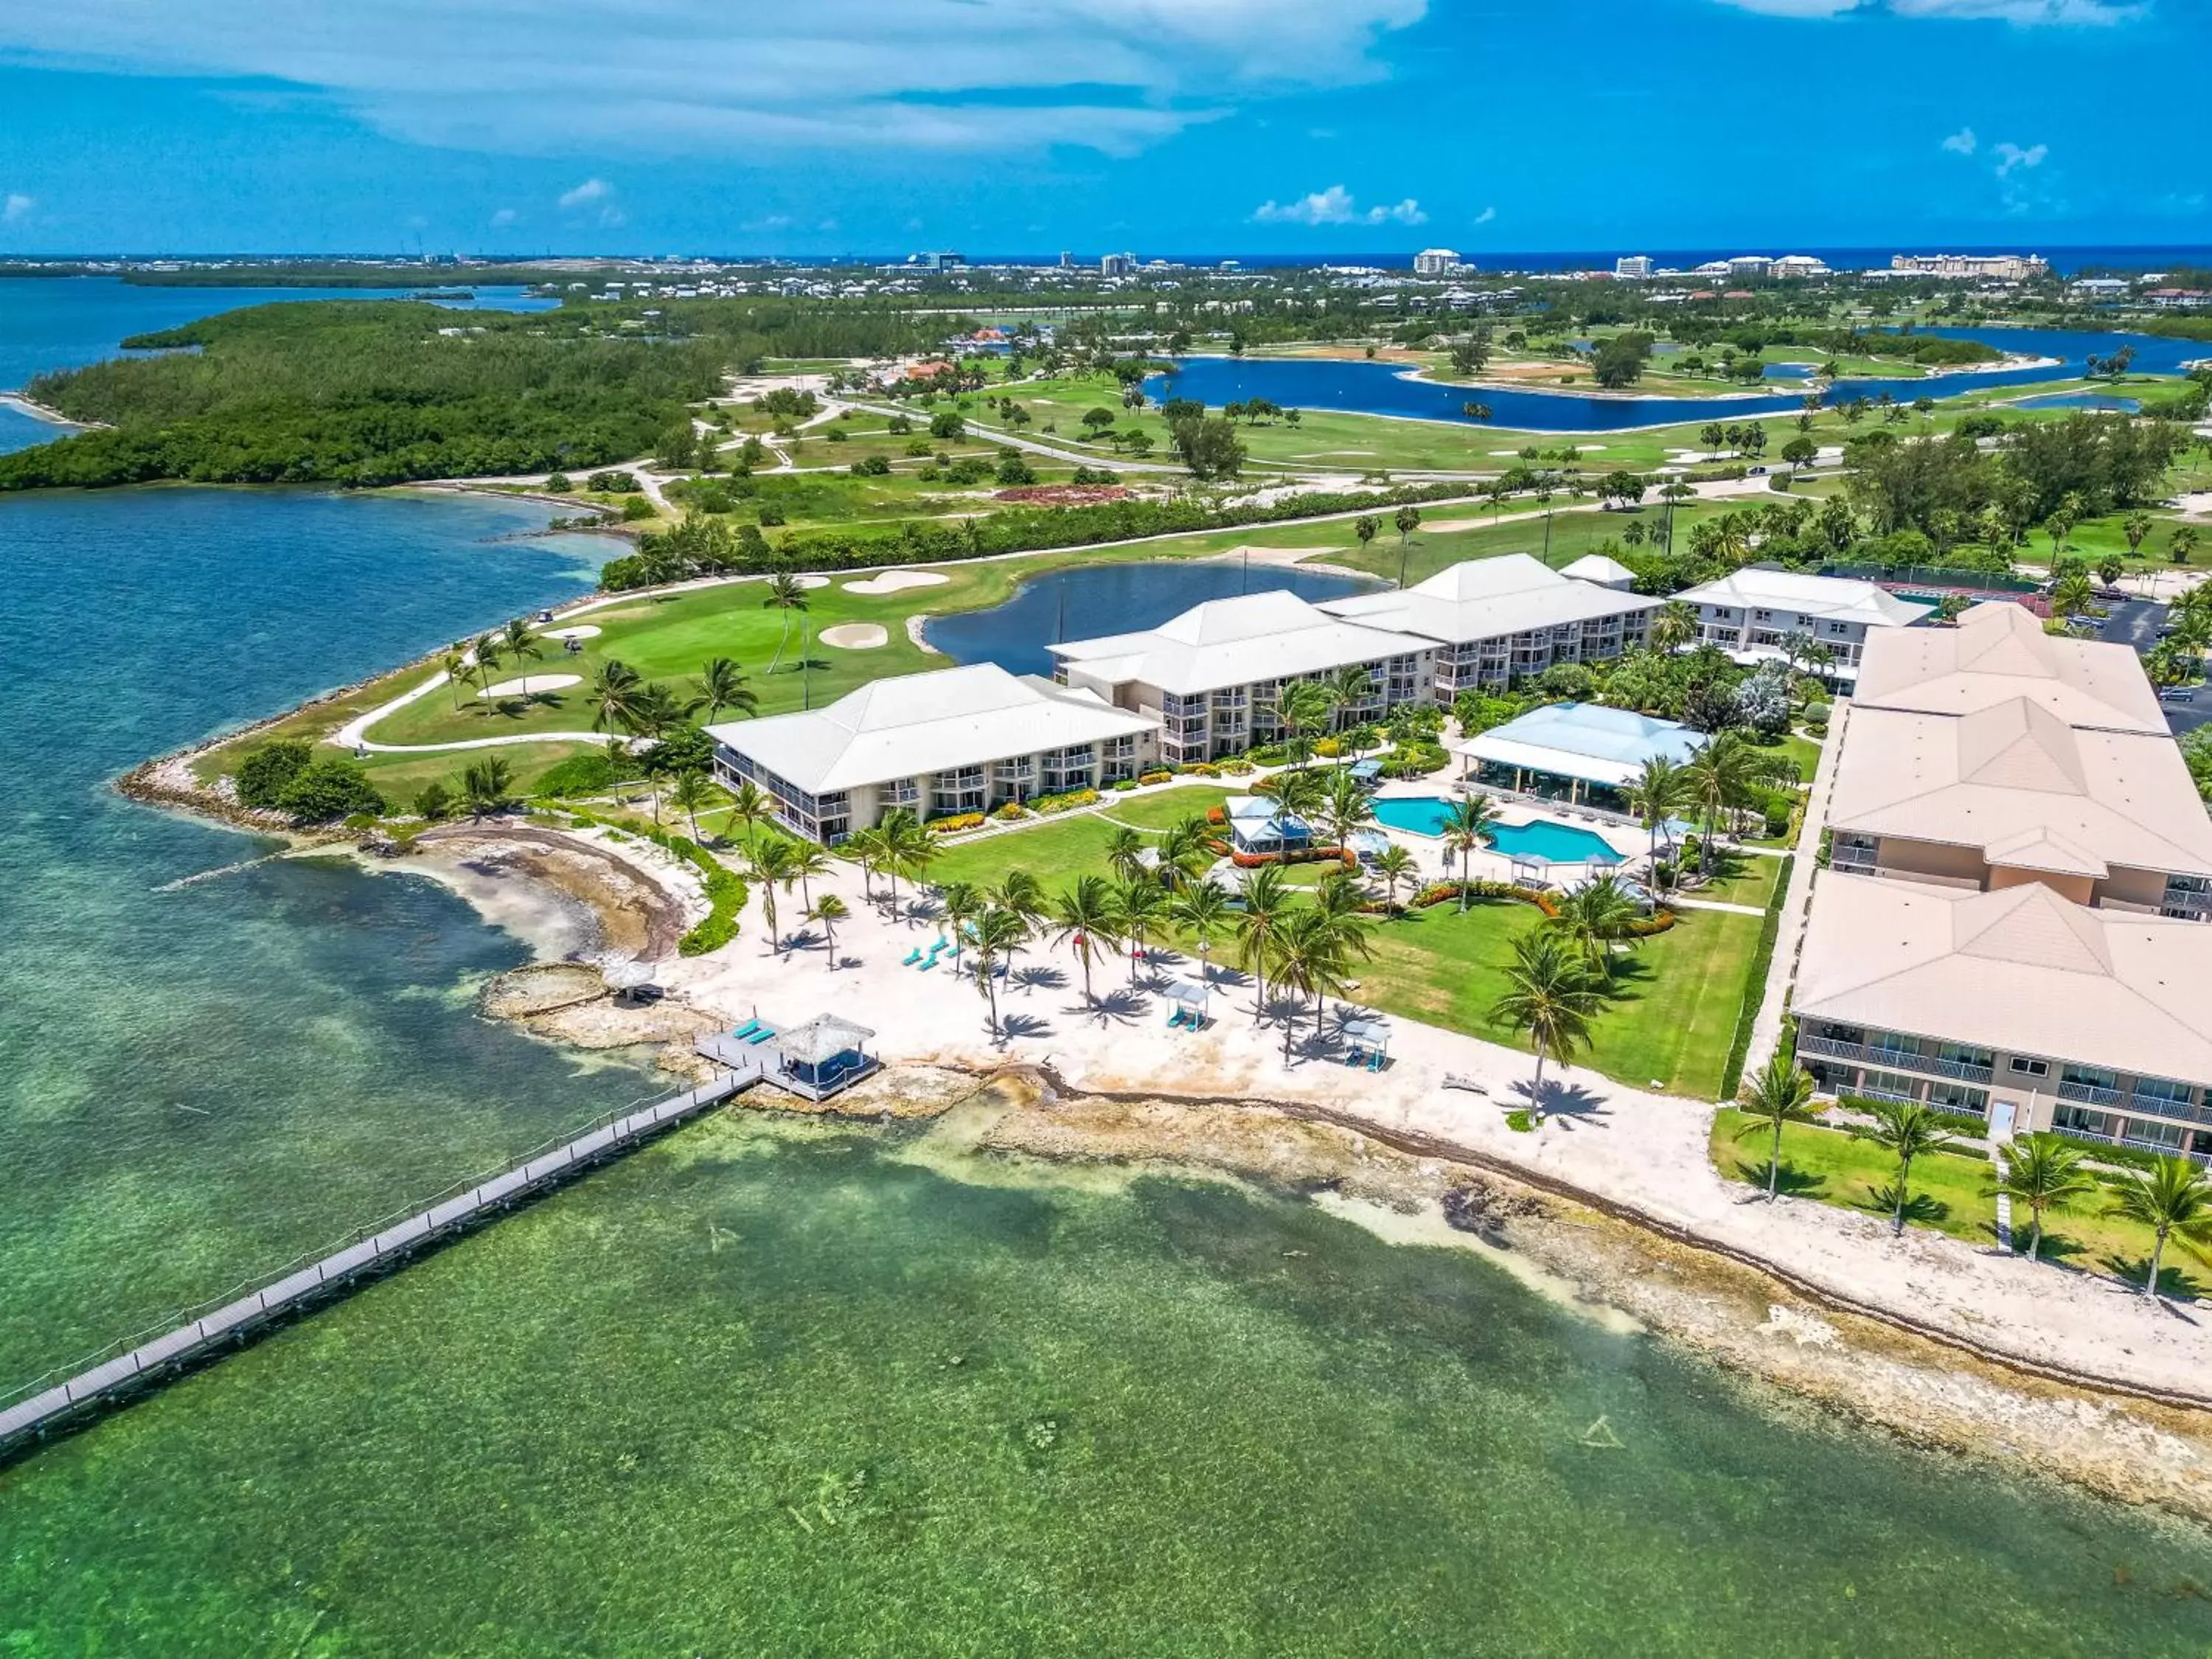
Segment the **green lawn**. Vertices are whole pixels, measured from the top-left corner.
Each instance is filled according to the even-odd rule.
[[[1892,1200],[1876,1195],[1893,1187],[1895,1163],[1882,1149],[1863,1138],[1823,1125],[1785,1125],[1782,1145],[1782,1188],[1786,1193],[1887,1217]],[[1939,1153],[1914,1161],[1907,1220],[1980,1246],[1993,1247],[1996,1237],[1992,1166],[1984,1159]],[[2148,1229],[2106,1214],[2101,1196],[2091,1200],[2082,1213],[2049,1217],[2039,1252],[2043,1259],[2142,1283],[2151,1241]],[[1717,1113],[1710,1152],[1717,1169],[1728,1178],[1764,1187],[1768,1172],[1766,1130],[1740,1141],[1733,1137],[1750,1119],[1732,1107]],[[2160,1287],[2166,1294],[2196,1298],[2212,1291],[2212,1271],[2171,1243],[2161,1267]],[[2027,1212],[2014,1206],[2014,1250],[2025,1253],[2029,1229]]]
[[[1218,787],[1193,784],[1127,798],[1107,793],[1104,814],[1089,811],[1039,820],[1014,830],[949,844],[930,866],[926,879],[937,885],[958,881],[994,887],[1012,867],[1027,868],[1049,891],[1063,889],[1082,874],[1108,874],[1104,851],[1120,823],[1155,833],[1220,804],[1229,792]]]
[[[1717,852],[1711,881],[1689,896],[1765,908],[1779,880],[1784,863],[1782,859],[1723,848]]]
[[[1619,963],[1613,1004],[1596,1019],[1589,1064],[1626,1084],[1711,1097],[1718,1091],[1760,927],[1759,917],[1717,912],[1684,912],[1673,929],[1642,942]],[[1384,1010],[1495,1041],[1508,1040],[1487,1023],[1486,1013],[1503,991],[1514,937],[1540,921],[1535,909],[1516,901],[1476,902],[1463,915],[1448,903],[1415,911],[1375,930],[1375,955],[1359,971],[1362,997]]]

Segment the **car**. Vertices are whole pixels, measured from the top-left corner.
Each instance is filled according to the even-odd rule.
[[[2162,690],[2159,695],[2161,702],[2172,703],[2191,703],[2195,700],[2196,693],[2193,689],[2175,687]]]

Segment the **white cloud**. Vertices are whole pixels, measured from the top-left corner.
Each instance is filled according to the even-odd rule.
[[[1361,224],[1375,226],[1393,222],[1411,226],[1426,222],[1428,216],[1414,198],[1407,198],[1394,205],[1379,205],[1362,210],[1344,185],[1334,185],[1284,204],[1270,198],[1253,213],[1253,221],[1262,223],[1286,223],[1310,226]]]
[[[520,216],[516,210],[511,208],[502,208],[493,213],[489,222],[495,228],[507,228],[516,223]]]
[[[1489,224],[1498,217],[1497,210],[1493,204],[1485,208],[1474,222],[1478,226]]]
[[[35,198],[27,194],[18,192],[9,192],[0,201],[0,223],[12,224],[19,222],[29,216],[36,204]]]
[[[1125,153],[1259,97],[1378,79],[1377,39],[1421,19],[1428,0],[817,0],[796,8],[735,5],[719,0],[382,0],[343,6],[249,7],[244,0],[75,0],[68,8],[0,7],[0,53],[57,65],[144,73],[257,77],[318,89],[386,132],[413,142],[540,155],[824,148],[999,149],[1066,144]]]
[[[2112,24],[2133,20],[2147,12],[2150,0],[1717,0],[1721,3],[1767,15],[1791,17],[1826,18],[1859,12],[1884,13],[1904,18],[2006,21],[2019,26]]]
[[[1944,138],[1939,146],[1943,151],[1965,156],[1971,156],[1975,154],[1978,143],[1976,134],[1971,126],[1964,126],[1957,132]]]
[[[558,198],[558,206],[564,210],[573,210],[589,204],[606,200],[614,195],[614,188],[602,179],[594,177],[585,181],[562,194]]]
[[[2038,143],[2024,149],[2009,143],[2000,143],[1993,147],[1993,152],[1999,159],[1996,171],[1998,178],[2007,177],[2017,168],[2033,169],[2041,165],[2049,154],[2047,144]]]

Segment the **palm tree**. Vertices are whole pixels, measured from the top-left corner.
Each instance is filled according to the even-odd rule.
[[[608,763],[610,787],[617,791],[618,799],[620,784],[637,775],[636,757],[629,738],[613,736],[606,739],[603,746],[603,752]]]
[[[805,919],[820,923],[824,930],[828,955],[828,968],[834,971],[837,960],[834,930],[836,924],[848,918],[849,911],[844,901],[836,893],[825,893],[823,899],[808,906],[805,912]]]
[[[781,955],[782,940],[778,922],[776,889],[780,883],[787,893],[791,883],[796,843],[781,835],[754,845],[748,853],[746,874],[760,889],[764,913],[769,929],[772,952]]]
[[[1194,880],[1218,855],[1219,837],[1212,824],[1200,813],[1188,815],[1164,832],[1158,847],[1156,872],[1164,884],[1178,891]]]
[[[1547,1056],[1565,1065],[1576,1049],[1587,1047],[1591,1041],[1590,1023],[1602,1006],[1602,995],[1593,983],[1582,956],[1553,931],[1540,926],[1524,932],[1513,941],[1514,962],[1504,969],[1507,988],[1489,1010],[1488,1021],[1526,1036],[1534,1053],[1537,1063],[1530,1096],[1532,1117],[1540,1123],[1543,1115],[1542,1073]]]
[[[1808,1107],[1816,1086],[1811,1073],[1797,1065],[1787,1044],[1778,1047],[1759,1073],[1745,1081],[1738,1104],[1749,1120],[1735,1133],[1739,1140],[1771,1130],[1770,1167],[1767,1195],[1771,1203],[1778,1196],[1780,1152],[1783,1130],[1785,1123],[1814,1121],[1814,1115]]]
[[[2155,1299],[2161,1255],[2169,1237],[2176,1237],[2200,1256],[2212,1243],[2212,1178],[2185,1157],[2163,1156],[2149,1171],[2130,1171],[2117,1188],[2107,1212],[2135,1221],[2152,1230],[2154,1241],[2142,1293]]]
[[[1305,769],[1276,773],[1259,785],[1259,792],[1275,799],[1279,813],[1310,824],[1322,815],[1328,799],[1328,787],[1320,773]]]
[[[1104,859],[1115,877],[1125,883],[1148,872],[1142,856],[1150,845],[1140,832],[1130,827],[1117,825],[1111,830],[1104,848]]]
[[[991,905],[976,916],[972,927],[973,970],[988,1001],[990,1030],[994,1036],[1000,1031],[996,1000],[996,970],[1000,961],[1010,957],[1030,938],[1030,926],[1023,916],[1002,906]]]
[[[501,655],[520,661],[541,659],[544,655],[544,642],[532,629],[527,623],[520,619],[512,619],[505,625],[499,637],[498,647]]]
[[[832,860],[827,850],[817,843],[811,842],[795,842],[791,843],[790,876],[800,884],[803,906],[811,908],[811,880],[817,877],[827,877],[832,872]]]
[[[1438,828],[1446,856],[1458,855],[1462,866],[1460,908],[1462,914],[1468,908],[1472,851],[1487,843],[1498,819],[1496,805],[1487,795],[1468,794],[1450,803]]]
[[[2091,607],[2094,597],[2093,590],[2086,573],[2075,569],[2063,576],[2054,584],[2051,596],[2051,607],[2054,614],[2064,619],[2069,619]]]
[[[805,611],[809,607],[806,592],[793,573],[778,572],[768,579],[762,608],[775,608],[782,612],[782,628],[778,647],[767,672],[772,674],[776,671],[788,642],[793,611]]]
[[[728,812],[729,822],[744,825],[749,848],[757,842],[758,824],[773,817],[776,805],[775,798],[763,791],[750,779],[743,780],[732,793]]]
[[[1379,532],[1381,526],[1380,519],[1373,515],[1362,515],[1355,520],[1354,531],[1363,553]]]
[[[1268,960],[1275,985],[1315,997],[1316,1040],[1320,1037],[1327,994],[1340,988],[1347,955],[1346,934],[1338,918],[1316,906],[1306,905],[1291,909],[1269,937]],[[1284,1060],[1289,1065],[1297,1021],[1293,1017],[1285,1020]]]
[[[747,717],[757,713],[758,696],[748,688],[747,678],[734,659],[717,656],[705,663],[695,686],[710,720],[718,718],[725,708],[733,708]]]
[[[2084,1153],[2054,1136],[2038,1134],[2016,1140],[2004,1156],[2005,1176],[1992,1185],[1993,1193],[2005,1194],[2016,1205],[2024,1205],[2031,1213],[2031,1237],[2027,1255],[2031,1262],[2038,1258],[2045,1213],[2065,1213],[2100,1188],[2084,1165]]]
[[[1588,882],[1559,902],[1556,915],[1545,923],[1574,943],[1595,979],[1603,985],[1610,982],[1613,972],[1613,944],[1629,936],[1640,912],[1615,878],[1609,874]]]
[[[447,678],[455,710],[460,709],[460,688],[469,671],[469,659],[465,651],[457,649],[446,653],[441,665]]]
[[[1302,769],[1310,760],[1310,738],[1327,727],[1335,708],[1330,690],[1318,681],[1294,680],[1282,687],[1277,696],[1276,714],[1278,722],[1291,738],[1294,765]]]
[[[896,915],[897,877],[902,873],[915,875],[935,855],[934,839],[911,808],[898,806],[889,809],[880,818],[878,828],[884,837],[887,856],[884,868],[890,884],[890,898]]]
[[[462,791],[473,818],[480,822],[484,817],[499,812],[508,805],[513,769],[503,757],[493,753],[465,765],[462,778]]]
[[[1195,939],[1201,959],[1201,984],[1211,989],[1210,953],[1214,939],[1231,928],[1235,913],[1226,890],[1211,878],[1200,878],[1186,884],[1176,895],[1169,908],[1168,920]]]
[[[945,884],[939,891],[939,911],[952,939],[955,955],[959,956],[965,947],[969,923],[988,906],[988,895],[977,883],[956,881]]]
[[[1244,884],[1243,896],[1244,908],[1237,927],[1239,965],[1256,976],[1255,1025],[1263,1016],[1267,999],[1269,953],[1273,936],[1291,910],[1292,891],[1279,865],[1267,865],[1255,871]]]
[[[489,702],[491,672],[497,666],[500,656],[500,641],[497,635],[488,634],[478,637],[469,651],[476,666],[481,692]]]
[[[608,658],[594,672],[586,696],[596,705],[592,729],[603,732],[611,725],[627,730],[639,730],[640,699],[645,683],[637,671],[618,659]]]
[[[1656,862],[1656,844],[1661,828],[1692,801],[1692,781],[1678,763],[1662,755],[1648,758],[1638,775],[1630,782],[1626,792],[1631,806],[1642,819],[1649,833],[1649,862]]]
[[[1095,954],[1118,949],[1118,908],[1112,887],[1103,877],[1085,874],[1052,902],[1051,924],[1055,939],[1071,941],[1083,970],[1085,1001],[1097,1006],[1091,987],[1091,969]]]
[[[1714,735],[1682,766],[1692,804],[1699,809],[1704,832],[1700,839],[1699,866],[1701,872],[1710,868],[1712,837],[1726,814],[1741,804],[1748,794],[1757,768],[1748,744],[1740,731],[1729,729]]]
[[[1035,935],[1048,921],[1050,908],[1043,888],[1033,873],[1023,866],[1009,868],[1002,878],[996,895],[997,905],[1019,918],[1024,925],[1025,937]]]
[[[1169,902],[1168,892],[1147,872],[1141,871],[1123,879],[1114,890],[1114,901],[1119,928],[1131,946],[1131,984],[1135,985],[1139,963],[1144,960],[1146,936],[1156,934],[1164,920]]]
[[[873,899],[872,879],[884,865],[889,854],[880,828],[870,827],[849,834],[839,846],[839,854],[856,864],[863,876],[864,897],[871,902]]]
[[[1375,822],[1374,809],[1366,791],[1349,770],[1340,767],[1328,775],[1325,795],[1319,811],[1334,845],[1348,849],[1352,832]]]
[[[1372,675],[1364,665],[1349,665],[1340,668],[1336,672],[1320,683],[1328,697],[1333,722],[1341,730],[1345,723],[1344,717],[1348,711],[1369,701],[1373,696],[1375,689]]]
[[[1386,904],[1389,909],[1396,910],[1395,894],[1398,884],[1402,881],[1410,883],[1419,876],[1418,861],[1413,854],[1402,845],[1393,842],[1376,858],[1374,868],[1386,885]]]
[[[1942,1151],[1952,1138],[1940,1127],[1940,1120],[1923,1103],[1915,1102],[1881,1102],[1875,1104],[1875,1127],[1862,1132],[1875,1144],[1890,1152],[1897,1160],[1898,1170],[1893,1218],[1893,1233],[1901,1235],[1909,1197],[1909,1171],[1915,1158]]]
[[[720,793],[720,787],[707,772],[699,769],[687,769],[678,774],[668,793],[671,803],[687,814],[695,842],[703,840],[698,825],[698,812],[701,808],[710,805]]]
[[[1697,612],[1689,604],[1680,601],[1668,601],[1652,617],[1647,639],[1652,649],[1670,653],[1695,641],[1701,626]]]
[[[1393,522],[1401,535],[1401,569],[1398,586],[1401,590],[1405,586],[1410,534],[1421,524],[1422,516],[1418,507],[1407,504],[1400,507],[1394,515]]]

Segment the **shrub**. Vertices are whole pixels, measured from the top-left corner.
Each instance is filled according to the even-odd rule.
[[[1133,791],[1138,787],[1137,781],[1133,779],[1122,779],[1115,781],[1109,786],[1113,792],[1121,793]]]
[[[427,822],[435,823],[447,817],[454,808],[455,798],[453,791],[444,781],[434,780],[418,792],[415,803],[415,812]]]
[[[931,820],[927,827],[934,832],[940,834],[952,834],[980,827],[987,821],[980,811],[945,815]]]
[[[565,473],[556,471],[548,476],[543,487],[550,493],[567,493],[573,489],[573,483]]]
[[[1463,890],[1468,897],[1511,900],[1531,904],[1547,918],[1557,916],[1557,902],[1547,892],[1490,879],[1460,880],[1448,879],[1431,884],[1413,895],[1409,902],[1409,908],[1428,908],[1448,902],[1457,903]]]
[[[246,757],[235,776],[239,799],[248,806],[270,810],[277,806],[283,791],[309,764],[313,757],[311,745],[304,740],[280,739],[252,750]]]
[[[1238,777],[1249,775],[1255,769],[1249,760],[1233,758],[1219,763],[1218,769],[1221,775]]]
[[[1227,815],[1224,807],[1217,805],[1207,809],[1206,815],[1206,821],[1211,824],[1218,826],[1226,825]]]
[[[634,522],[656,517],[656,510],[650,501],[641,495],[625,498],[621,511],[621,520],[624,522]]]
[[[1176,769],[1180,775],[1211,778],[1216,778],[1221,775],[1221,768],[1213,763],[1197,763]]]
[[[1035,798],[1029,804],[1030,810],[1042,814],[1057,813],[1094,804],[1100,799],[1098,790],[1086,787],[1061,793]]]
[[[1808,725],[1816,724],[1825,726],[1832,718],[1832,705],[1826,702],[1815,700],[1808,702],[1803,712],[1803,718]]]
[[[1328,758],[1336,757],[1343,753],[1343,745],[1336,736],[1321,738],[1314,745],[1314,752],[1317,757]]]
[[[1247,752],[1245,759],[1255,766],[1273,766],[1283,763],[1288,758],[1286,747],[1280,744],[1269,744],[1255,747]]]
[[[634,475],[624,471],[604,471],[592,474],[587,482],[588,489],[593,492],[607,494],[629,494],[641,492],[643,487]]]
[[[1018,822],[1030,816],[1021,805],[1009,801],[995,810],[991,816],[1000,822]]]
[[[599,793],[610,788],[615,781],[613,764],[604,753],[588,753],[569,757],[550,768],[539,780],[536,793],[541,796],[550,797]]]
[[[1346,870],[1357,870],[1357,856],[1347,849],[1336,847],[1308,847],[1279,853],[1249,853],[1232,851],[1229,855],[1236,867],[1249,869],[1276,863],[1294,864],[1334,860],[1340,862]]]
[[[1156,769],[1139,774],[1137,781],[1139,784],[1150,786],[1170,781],[1175,774],[1166,769]]]
[[[348,757],[334,756],[310,762],[285,785],[275,804],[298,824],[326,823],[357,814],[382,815],[386,805],[358,763]]]

